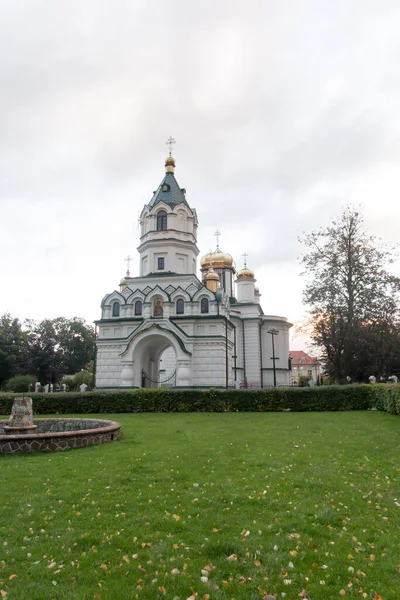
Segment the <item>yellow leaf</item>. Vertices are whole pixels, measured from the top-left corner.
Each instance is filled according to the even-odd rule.
[[[261,565],[261,564],[260,560],[256,559],[254,560],[254,564],[256,567],[260,567]]]
[[[167,592],[165,587],[163,586],[161,586],[158,588],[160,592],[164,595],[166,595]]]
[[[5,597],[7,594],[8,593],[4,590],[0,589],[0,596]]]
[[[18,576],[17,574],[13,574],[9,576],[9,580],[11,581],[19,577]]]
[[[126,555],[121,558],[128,564],[130,563],[130,560]]]
[[[100,565],[100,568],[104,570],[107,570],[107,565],[103,563],[103,564]]]
[[[230,562],[237,561],[237,557],[238,558],[236,554],[233,554],[226,558]]]
[[[172,517],[177,521],[179,521],[181,518],[179,515],[175,514],[173,514]]]

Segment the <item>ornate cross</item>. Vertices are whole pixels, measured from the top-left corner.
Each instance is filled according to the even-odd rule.
[[[129,276],[130,276],[130,262],[133,260],[131,256],[129,254],[124,260],[127,264],[127,268],[126,275]]]
[[[167,139],[166,144],[168,147],[169,145],[169,154],[171,157],[172,151],[172,147],[176,142],[176,140],[171,136]]]
[[[217,230],[214,235],[215,235],[215,236],[217,240],[217,250],[219,250],[219,237],[221,236],[221,232],[218,230]]]
[[[247,259],[248,255],[246,252],[241,255],[244,257],[244,267],[247,267]]]

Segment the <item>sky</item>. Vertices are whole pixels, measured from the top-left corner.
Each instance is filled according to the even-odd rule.
[[[221,230],[220,247],[233,255],[238,268],[242,268],[244,251],[258,281],[264,313],[285,316],[293,323],[291,349],[303,349],[305,341],[296,331],[306,312],[301,299],[305,281],[299,259],[304,250],[297,237],[328,224],[350,203],[361,208],[368,230],[389,244],[398,240],[400,213],[400,3],[396,0],[268,0],[230,1],[147,0],[1,0],[0,15],[0,313],[9,312],[22,320],[80,316],[90,323],[99,318],[102,296],[116,289],[126,269],[125,256],[132,254],[131,275],[138,275],[138,215],[163,178],[168,136],[175,137],[176,179],[187,191],[187,201],[198,211],[200,257],[216,246],[214,231]]]

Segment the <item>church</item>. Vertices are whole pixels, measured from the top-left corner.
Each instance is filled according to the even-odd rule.
[[[216,249],[204,255],[200,262],[200,278],[197,269],[198,248],[197,243],[198,219],[196,210],[189,205],[185,189],[180,187],[175,176],[175,161],[170,152],[165,162],[165,174],[159,186],[140,214],[140,237],[138,249],[140,260],[140,274],[132,277],[129,269],[116,290],[104,296],[101,305],[101,319],[95,322],[98,329],[96,360],[96,389],[130,389],[144,387],[209,388],[248,387],[257,388],[288,385],[291,378],[289,352],[289,330],[292,324],[284,317],[264,314],[260,301],[261,296],[253,271],[245,264],[238,272],[232,255],[221,250],[217,239]]]

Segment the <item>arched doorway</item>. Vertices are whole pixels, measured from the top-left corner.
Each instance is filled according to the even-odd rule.
[[[122,357],[123,366],[121,379],[122,387],[160,387],[165,384],[169,387],[186,387],[191,385],[191,354],[187,351],[179,338],[171,332],[157,327],[140,332],[138,336],[132,340]]]

